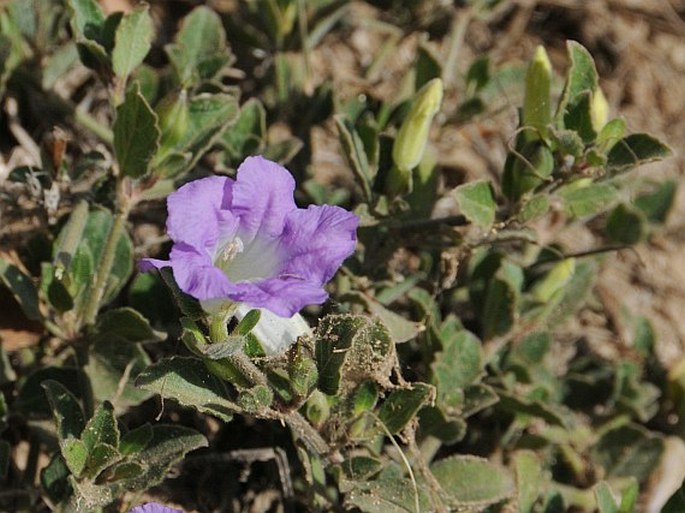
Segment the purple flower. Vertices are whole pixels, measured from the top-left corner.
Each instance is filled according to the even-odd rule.
[[[129,511],[129,513],[184,513],[180,510],[175,509],[156,503],[148,503],[136,507]]]
[[[167,198],[168,211],[167,230],[174,243],[168,261],[145,259],[138,265],[142,271],[171,266],[176,282],[183,291],[202,301],[228,299],[254,307],[267,309],[282,317],[290,317],[309,304],[321,304],[328,296],[323,287],[355,248],[358,219],[354,214],[335,206],[310,206],[304,210],[296,207],[293,197],[296,182],[285,168],[261,157],[249,157],[239,166],[236,180],[218,176],[205,178],[186,184]]]

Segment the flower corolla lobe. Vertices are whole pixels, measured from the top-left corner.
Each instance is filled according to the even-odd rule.
[[[294,201],[295,180],[286,169],[262,157],[249,157],[239,166],[236,180],[217,176],[200,179],[186,184],[168,197],[167,232],[174,243],[168,260],[144,259],[138,264],[142,271],[170,266],[181,290],[202,301],[227,300],[269,310],[282,317],[290,317],[306,305],[323,303],[328,296],[322,286],[330,280],[342,263],[354,250],[356,243],[357,216],[337,206],[310,206],[305,209],[298,208]]]

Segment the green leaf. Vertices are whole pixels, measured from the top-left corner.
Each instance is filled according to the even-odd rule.
[[[261,311],[258,309],[252,309],[241,319],[236,329],[236,331],[241,335],[246,335],[251,332],[253,328],[257,325],[261,316]]]
[[[542,217],[548,212],[551,206],[549,194],[542,193],[541,194],[533,196],[526,201],[522,206],[517,217],[521,223],[525,224]]]
[[[521,288],[523,284],[523,270],[518,266],[504,260],[488,285],[484,304],[482,310],[482,317],[481,321],[484,338],[488,339],[492,337],[505,334],[513,327],[518,315],[518,306]]]
[[[91,419],[89,419],[81,435],[81,439],[90,453],[97,444],[107,444],[114,447],[118,447],[119,443],[119,431],[111,403],[105,401],[99,405]]]
[[[94,479],[96,477],[106,468],[110,466],[122,458],[116,447],[103,443],[98,443],[90,450],[88,459],[84,473],[84,476],[90,479]]]
[[[350,491],[345,497],[345,505],[349,510],[351,505],[366,513],[416,513],[430,510],[428,499],[424,491],[426,487],[414,485],[409,479],[402,476],[396,466],[384,468],[379,478],[371,481],[363,480],[350,483]]]
[[[164,479],[172,465],[181,460],[188,452],[208,445],[207,439],[202,435],[194,430],[182,426],[162,425],[154,425],[153,430],[153,435],[145,449],[138,453],[135,461],[146,471],[128,479],[122,479],[118,488],[114,488],[115,495],[122,495],[125,490],[140,492],[144,491],[159,483]]]
[[[88,217],[89,206],[86,200],[80,200],[73,209],[67,222],[62,229],[53,248],[53,261],[55,270],[54,273],[58,280],[62,280],[65,272],[69,272],[73,260],[83,239],[83,235]]]
[[[650,476],[656,467],[664,451],[664,442],[662,437],[638,425],[624,425],[604,433],[593,449],[593,456],[596,462],[604,467],[608,477],[635,477],[638,481],[642,482]]]
[[[55,503],[65,501],[71,493],[71,487],[68,480],[70,473],[69,469],[60,453],[55,453],[47,466],[43,468],[40,474],[40,481],[49,498],[55,502]]]
[[[173,276],[171,268],[161,268],[159,273],[165,283],[170,290],[179,308],[183,314],[193,320],[205,319],[206,315],[198,300],[189,295],[184,293],[178,286]]]
[[[542,467],[537,456],[533,451],[527,450],[515,452],[514,461],[514,466],[516,477],[517,489],[518,509],[519,513],[532,513],[534,507],[540,494],[543,477]]]
[[[623,138],[626,128],[625,120],[617,118],[610,121],[600,130],[596,142],[597,146],[604,152],[608,152],[615,144]]]
[[[358,184],[361,186],[367,200],[371,200],[371,188],[376,172],[370,165],[363,142],[352,123],[345,117],[339,115],[334,117],[337,129],[340,143],[349,166],[354,171]]]
[[[483,374],[483,357],[481,343],[475,336],[466,330],[462,330],[449,337],[440,337],[444,349],[435,355],[435,360],[431,366],[434,382],[437,388],[437,402],[450,413],[458,413],[464,401],[464,394],[463,389],[478,379]]]
[[[454,417],[447,417],[438,407],[426,406],[419,411],[418,416],[421,436],[431,436],[440,440],[443,444],[448,445],[453,444],[463,439],[466,434],[467,428],[467,424],[463,419]]]
[[[68,0],[68,5],[72,11],[71,22],[72,29],[78,35],[93,40],[98,40],[105,20],[103,11],[95,0]]]
[[[330,315],[321,320],[315,334],[315,358],[319,374],[318,389],[330,395],[336,394],[341,387],[346,394],[358,384],[369,379],[385,386],[390,384],[388,379],[394,363],[394,345],[387,330],[384,325],[365,316],[339,315]]]
[[[255,98],[250,98],[240,109],[239,115],[234,125],[223,132],[220,141],[227,151],[230,157],[232,162],[238,162],[243,159],[245,155],[251,155],[259,153],[264,148],[266,133],[266,113],[262,104]]]
[[[637,479],[633,478],[629,478],[627,486],[622,491],[622,495],[619,509],[619,513],[634,513],[636,504],[640,494],[640,488]]]
[[[635,206],[642,211],[649,221],[656,223],[664,223],[670,210],[673,206],[677,188],[677,183],[671,179],[660,184],[656,185],[652,191],[638,196],[634,202]]]
[[[319,375],[318,388],[326,394],[335,395],[339,389],[341,378],[341,369],[345,360],[347,352],[350,348],[358,331],[367,321],[361,316],[328,316],[321,320],[315,334],[316,339],[315,354]]]
[[[367,479],[376,474],[382,469],[383,465],[379,459],[368,456],[361,455],[359,456],[353,456],[345,460],[341,465],[345,475],[351,479]]]
[[[132,455],[140,452],[145,449],[145,448],[152,439],[153,435],[153,427],[148,423],[146,423],[141,426],[126,433],[122,436],[119,446],[120,452],[124,455]]]
[[[608,237],[612,240],[619,243],[629,245],[638,244],[644,237],[647,229],[645,216],[638,210],[628,205],[622,203],[615,207],[609,215],[606,221],[605,230]]]
[[[131,342],[156,342],[164,339],[163,335],[152,329],[148,320],[143,317],[140,313],[133,309],[128,307],[123,307],[108,311],[98,316],[96,321],[95,330],[98,336],[107,337],[119,337]]]
[[[480,91],[490,80],[490,59],[488,55],[477,57],[469,67],[466,76],[466,83],[468,88],[473,90],[474,93]]]
[[[88,450],[83,442],[78,439],[69,437],[60,444],[61,448],[61,452],[63,456],[67,466],[72,474],[77,477],[80,477],[85,468],[88,457]]]
[[[95,398],[101,401],[109,400],[116,401],[116,408],[120,411],[128,407],[138,405],[153,395],[145,390],[138,389],[134,386],[135,378],[150,365],[150,358],[140,345],[118,336],[110,335],[108,336],[98,336],[92,346],[89,360],[85,369],[93,385],[93,391]]]
[[[606,481],[602,481],[593,488],[599,513],[619,513],[619,509],[610,486]]]
[[[39,310],[38,301],[38,292],[30,277],[19,270],[20,269],[0,256],[0,279],[4,285],[8,288],[18,302],[27,318],[31,320],[42,320],[42,315]]]
[[[22,383],[17,397],[13,404],[13,410],[31,419],[43,419],[52,417],[53,413],[52,407],[42,386],[43,381],[52,380],[59,382],[75,396],[80,397],[83,387],[89,387],[89,381],[86,375],[78,369],[66,367],[42,367],[30,374]]]
[[[574,41],[567,41],[567,50],[570,62],[570,66],[567,72],[565,87],[559,105],[557,112],[557,116],[564,115],[568,103],[572,101],[580,94],[584,92],[594,92],[598,86],[598,76],[592,56],[583,46]]]
[[[84,428],[84,419],[82,410],[76,398],[70,391],[57,381],[51,380],[47,380],[41,384],[49,401],[57,427],[58,436],[62,441],[68,438],[79,438]]]
[[[415,69],[416,69],[414,86],[416,90],[418,90],[429,81],[435,78],[439,78],[442,73],[442,66],[438,59],[429,48],[424,45],[420,45],[417,50]]]
[[[151,366],[139,375],[136,381],[136,385],[148,391],[156,393],[167,399],[172,399],[184,406],[192,407],[203,413],[207,413],[228,422],[232,417],[233,413],[239,410],[238,406],[228,399],[228,392],[223,382],[208,371],[202,362],[194,358],[173,357],[169,359],[164,359]]]
[[[666,145],[651,135],[641,133],[630,135],[621,139],[613,145],[608,154],[608,160],[607,164],[609,171],[614,173],[649,162],[663,159],[672,155],[672,150]]]
[[[391,434],[397,434],[414,418],[421,407],[431,401],[435,393],[435,389],[431,386],[423,383],[413,383],[410,388],[400,389],[394,390],[383,403],[380,408],[378,414],[379,419]]]
[[[233,95],[221,93],[200,93],[189,100],[187,108],[187,127],[179,134],[179,138],[175,145],[176,150],[170,153],[163,150],[157,156],[153,165],[161,175],[167,178],[177,177],[193,167],[199,160],[222,136],[223,132],[235,123],[239,112],[237,99]]]
[[[430,469],[443,489],[448,503],[453,508],[477,507],[481,509],[487,506],[501,501],[512,496],[515,492],[514,482],[508,473],[482,458],[464,455],[448,457],[433,464]]]
[[[120,170],[123,174],[132,178],[140,178],[148,173],[151,160],[159,147],[160,133],[156,115],[141,93],[138,84],[126,93],[123,103],[118,107],[115,121],[113,126],[114,138],[114,148]]]
[[[186,87],[202,79],[211,79],[226,65],[231,61],[232,56],[226,45],[226,36],[219,14],[207,7],[201,6],[196,8],[184,18],[180,29],[175,38],[175,43],[166,47],[167,54],[178,76],[182,86]]]
[[[387,328],[392,338],[395,343],[401,343],[406,342],[416,337],[419,333],[423,331],[424,327],[421,323],[411,321],[387,308],[377,300],[367,295],[350,293],[349,296],[354,296],[366,305],[369,311],[380,319],[380,320]]]
[[[143,3],[137,6],[123,17],[116,30],[115,43],[112,55],[113,71],[122,79],[127,79],[130,74],[143,60],[150,50],[153,36],[153,24],[149,12],[149,6]]]
[[[565,209],[568,215],[577,218],[581,218],[599,213],[605,211],[618,201],[619,195],[615,187],[609,184],[603,183],[592,183],[587,185],[583,184],[582,186],[572,184],[564,188],[560,188],[556,193],[563,199]]]
[[[591,109],[592,107],[592,92],[588,91],[580,94],[571,100],[567,106],[564,116],[564,127],[569,130],[576,132],[585,144],[590,143],[595,140],[597,134],[593,126]]]
[[[484,230],[490,229],[495,219],[496,204],[490,182],[486,180],[480,180],[459,186],[455,190],[455,196],[461,211],[467,219],[475,224]]]

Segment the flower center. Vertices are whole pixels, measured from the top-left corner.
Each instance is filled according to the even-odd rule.
[[[279,271],[281,260],[278,250],[278,240],[266,241],[256,238],[246,246],[240,237],[236,236],[217,251],[214,264],[223,271],[232,282],[260,280],[266,278],[275,277]]]

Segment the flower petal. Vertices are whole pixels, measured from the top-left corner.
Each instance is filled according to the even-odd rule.
[[[180,289],[199,300],[217,299],[230,297],[235,290],[234,286],[220,269],[215,266],[205,251],[199,251],[195,248],[185,243],[175,243],[171,251],[169,263],[172,267],[174,278]]]
[[[162,505],[158,503],[148,503],[136,507],[129,511],[129,513],[183,513],[182,510],[172,508]]]
[[[230,179],[225,177],[213,176],[187,183],[170,195],[167,200],[168,217],[167,222],[167,232],[174,242],[183,242],[199,249],[203,248],[211,251],[216,245],[218,240],[232,237],[235,232],[238,220],[230,210],[234,182]]]
[[[311,336],[312,332],[311,328],[299,313],[294,314],[291,318],[277,316],[269,310],[261,308],[260,311],[260,317],[258,322],[251,332],[259,341],[267,355],[281,354],[297,340],[301,336]],[[240,322],[252,309],[252,307],[242,304],[238,304],[235,312],[235,316]]]
[[[282,231],[287,213],[297,208],[293,198],[295,182],[291,174],[284,167],[258,156],[247,158],[238,168],[236,182],[233,187],[232,196],[232,212],[240,217],[239,233],[245,244],[249,244],[257,234],[264,238],[271,238],[278,237]]]
[[[326,205],[322,206],[311,206],[306,209],[299,209],[288,214],[280,245],[285,259],[281,274],[292,276],[322,285],[330,280],[345,259],[353,253],[356,245],[356,230],[360,219],[355,215],[339,207]]]
[[[281,317],[291,317],[305,306],[313,304],[321,304],[327,299],[328,295],[321,285],[292,278],[272,278],[255,282],[240,282],[234,285],[235,290],[228,296],[235,301],[242,302],[254,307],[267,309]]]

